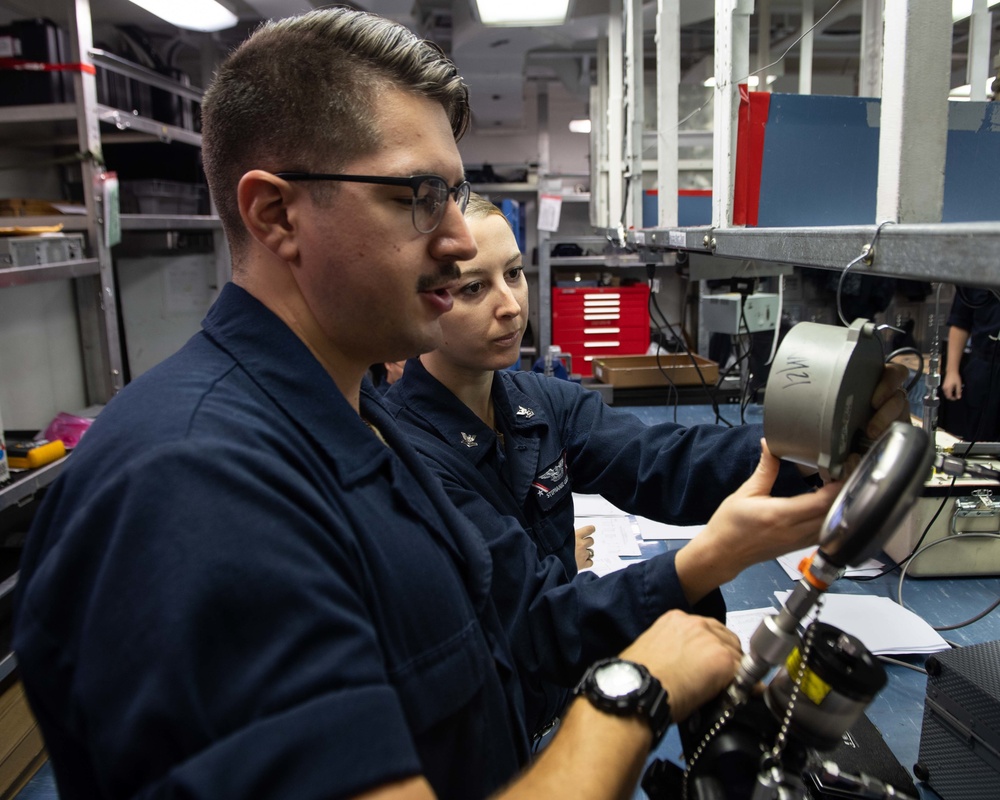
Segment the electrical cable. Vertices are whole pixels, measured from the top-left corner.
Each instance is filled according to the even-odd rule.
[[[777,349],[780,337],[781,324],[781,320],[783,309],[783,299],[784,277],[783,273],[778,275],[778,304],[775,323],[775,331],[769,356],[764,366],[770,366],[773,362]]]
[[[838,0],[808,29],[802,32],[788,47],[780,57],[771,63],[762,67],[755,71],[750,73],[738,83],[744,83],[751,77],[778,64],[786,58],[793,48],[803,40],[806,36],[812,32],[844,1],[842,0]],[[700,106],[679,121],[676,128],[667,130],[679,130],[684,123],[691,119],[708,106],[714,98],[714,93]]]
[[[854,266],[862,261],[874,259],[875,245],[883,227],[888,224],[894,224],[893,220],[885,220],[879,223],[871,241],[865,250],[858,256],[848,263],[840,275],[838,282],[836,293],[836,300],[838,316],[841,322],[845,327],[849,327],[850,323],[846,318],[843,311],[842,302],[842,295],[844,280],[849,270]]]
[[[897,666],[904,667],[923,674],[927,672],[925,668],[883,655],[876,655],[876,658],[881,662]]]
[[[661,343],[657,341],[655,355],[657,368],[668,383],[667,405],[669,406],[671,395],[674,399],[673,406],[673,421],[677,423],[678,408],[680,401],[680,395],[677,386],[663,366],[661,358]],[[669,324],[656,303],[652,285],[651,284],[648,304],[648,311],[651,319],[654,323],[660,339],[664,338],[664,323]],[[654,306],[661,318],[662,323],[657,321],[653,313]],[[650,277],[650,284],[654,281]]]
[[[912,354],[917,356],[919,360],[919,367],[912,378],[905,387],[907,394],[917,382],[924,371],[924,360],[923,355],[920,350],[914,347],[906,346],[897,349],[888,354],[885,359],[886,363],[890,362],[894,357],[904,354]]]
[[[973,617],[963,622],[950,625],[951,626],[938,626],[933,629],[937,631],[946,631],[959,629],[982,619],[994,610],[1000,605],[1000,595],[996,600],[986,609]]]
[[[715,412],[717,422],[721,419],[727,426],[732,427],[732,424],[722,418],[718,403],[717,397],[710,389],[697,361],[684,339],[678,335],[669,321],[660,309],[653,293],[651,291],[650,296],[650,302],[657,312],[662,320],[676,340],[680,343],[695,369],[699,377],[702,386]]]
[[[927,536],[934,523],[940,515],[950,497],[958,476],[954,476],[937,510],[928,522],[909,555],[899,561],[894,563],[874,575],[866,576],[844,576],[849,580],[857,582],[867,582],[884,576],[903,566],[914,557],[916,551]]]
[[[908,563],[902,568],[897,587],[897,601],[899,605],[905,608],[902,593],[903,582],[907,571],[913,559],[935,546],[948,542],[967,540],[971,538],[1000,540],[1000,532],[981,532],[967,531],[957,535],[935,540],[916,550],[907,558]],[[984,610],[968,620],[950,625],[933,627],[934,631],[943,631],[954,630],[971,624],[985,617],[1000,605],[1000,596]]]
[[[742,331],[746,331],[745,337],[746,381],[741,383],[740,392],[740,424],[746,424],[745,413],[746,408],[749,404],[749,399],[751,395],[750,384],[752,376],[751,369],[751,359],[753,343],[752,335],[749,331],[749,326],[745,315],[746,295],[741,295],[739,334],[734,338],[737,343],[743,336]]]

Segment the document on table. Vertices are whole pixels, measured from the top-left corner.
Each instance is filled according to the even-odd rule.
[[[748,652],[750,639],[762,620],[767,616],[775,614],[778,609],[772,608],[759,608],[726,612],[726,626],[739,637],[744,652]]]
[[[810,555],[815,551],[816,547],[812,546],[786,554],[777,558],[779,564],[789,577],[796,581],[802,577],[799,566],[803,558]],[[845,572],[845,576],[856,577],[868,577],[879,574],[885,567],[884,563],[876,559],[869,559],[856,567],[849,567]]]
[[[875,655],[896,654],[931,653],[948,650],[949,646],[942,636],[918,615],[886,597],[833,593],[828,592],[823,595],[823,601],[819,616],[820,620],[836,627],[856,637]],[[789,597],[791,591],[779,591],[774,593],[781,604]],[[815,609],[807,616],[806,623],[811,622],[815,615]]]
[[[656,540],[690,540],[706,526],[700,525],[682,526],[659,522],[642,517],[636,517],[642,538],[647,541]]]
[[[573,493],[573,500],[576,517],[629,517],[637,526],[641,538],[648,541],[661,540],[689,540],[705,527],[701,525],[689,526],[681,526],[658,522],[641,516],[631,515],[615,506],[600,495],[583,494]],[[582,527],[579,523],[575,527]]]
[[[622,511],[600,495],[594,494],[586,494],[572,493],[575,515],[579,517],[610,516],[627,516],[626,512]]]

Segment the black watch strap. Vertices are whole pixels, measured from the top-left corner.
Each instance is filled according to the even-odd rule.
[[[585,696],[597,709],[620,716],[642,716],[650,726],[653,736],[652,745],[655,749],[672,722],[672,716],[667,692],[660,683],[643,665],[617,658],[607,658],[599,661],[590,666],[575,689],[573,694]],[[612,697],[602,691],[595,677],[600,670],[616,663],[626,664],[636,669],[641,679],[639,688],[622,696]]]

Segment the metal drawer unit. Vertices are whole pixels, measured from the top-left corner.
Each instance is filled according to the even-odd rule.
[[[650,338],[648,305],[650,288],[644,284],[623,287],[557,287],[552,290],[552,319],[553,343],[572,355],[574,370],[583,377],[592,377],[592,360],[609,355],[645,354],[649,346]]]

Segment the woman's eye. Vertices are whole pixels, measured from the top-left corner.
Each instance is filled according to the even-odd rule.
[[[507,277],[508,281],[513,282],[517,282],[523,272],[523,266],[519,266],[511,269],[507,271]]]
[[[481,292],[483,288],[483,284],[479,281],[468,284],[461,289],[462,294],[471,295],[475,295]]]

